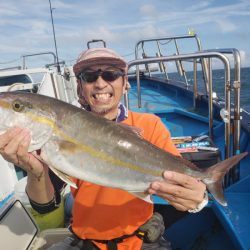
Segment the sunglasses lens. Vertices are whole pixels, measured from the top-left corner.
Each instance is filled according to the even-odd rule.
[[[82,72],[82,77],[85,82],[93,82],[97,80],[98,76],[98,72],[84,72],[83,74]]]
[[[114,81],[120,76],[119,72],[109,71],[104,71],[102,74],[102,78],[106,81]]]
[[[118,71],[102,71],[98,70],[100,71],[91,72],[89,71],[83,72],[77,77],[84,82],[86,82],[90,83],[94,82],[99,78],[97,77],[101,76],[103,80],[110,82],[114,81],[119,78],[119,77],[125,75],[122,72]]]

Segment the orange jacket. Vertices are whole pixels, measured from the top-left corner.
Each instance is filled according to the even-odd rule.
[[[79,180],[75,180],[78,187],[78,189],[72,189],[72,192],[75,199],[73,210],[73,217],[72,228],[75,234],[82,239],[92,239],[107,240],[119,237],[126,234],[131,234],[135,231],[151,217],[153,212],[153,205],[138,198],[125,191],[101,186],[84,181]],[[161,121],[157,116],[150,114],[142,114],[129,111],[127,119],[122,122],[142,129],[142,135],[144,139],[149,141],[159,147],[176,155],[180,155],[171,140],[170,134]],[[134,236],[124,240],[123,242],[118,244],[118,249],[120,250],[141,249],[142,242],[138,237]],[[101,243],[97,243],[98,247],[106,250],[106,245]]]

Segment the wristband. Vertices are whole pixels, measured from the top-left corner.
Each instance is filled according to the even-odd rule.
[[[204,198],[203,201],[196,207],[198,208],[193,209],[189,209],[188,212],[191,213],[196,213],[201,211],[208,203],[208,194],[206,190],[204,194]]]
[[[30,204],[32,208],[36,211],[41,214],[45,214],[51,212],[59,207],[59,206],[61,202],[61,197],[60,193],[55,190],[54,196],[51,201],[47,202],[49,203],[41,204],[36,202],[29,198],[29,196],[28,196]],[[28,195],[27,192],[25,193]]]

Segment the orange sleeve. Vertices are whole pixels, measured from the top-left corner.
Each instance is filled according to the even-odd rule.
[[[150,142],[155,145],[175,155],[181,156],[171,139],[171,135],[169,131],[166,127],[162,122],[158,116],[156,119],[155,125],[152,136]]]
[[[125,124],[137,127],[138,128],[142,129],[142,134],[143,138],[158,147],[175,155],[180,156],[179,152],[176,148],[173,142],[172,142],[170,133],[159,117],[153,114],[145,113],[140,113],[129,111],[129,115],[128,117],[124,122]]]

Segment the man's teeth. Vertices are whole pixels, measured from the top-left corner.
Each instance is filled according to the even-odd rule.
[[[95,94],[93,95],[95,99],[100,100],[106,100],[111,97],[111,94],[109,93],[102,93],[100,94]]]

